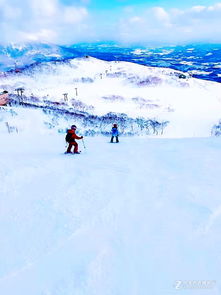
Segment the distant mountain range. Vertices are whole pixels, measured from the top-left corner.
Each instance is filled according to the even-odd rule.
[[[141,46],[125,46],[112,43],[98,43],[90,44],[84,43],[67,46],[63,46],[48,44],[28,43],[30,44],[11,44],[7,46],[0,46],[0,71],[10,71],[27,67],[33,64],[50,61],[65,60],[72,58],[81,57],[85,55],[89,55],[96,58],[111,61],[116,60],[134,62],[140,64],[149,66],[170,68],[188,73],[197,78],[199,78],[212,81],[221,82],[221,62],[220,58],[221,54],[221,44],[193,44],[182,46],[153,47]]]
[[[8,71],[16,69],[16,68],[21,69],[29,66],[36,63],[40,63],[50,61],[61,60],[78,57],[83,55],[75,49],[68,47],[54,45],[48,44],[38,44],[32,43],[34,44],[30,44],[14,45],[13,44],[6,46],[0,46],[0,71]]]

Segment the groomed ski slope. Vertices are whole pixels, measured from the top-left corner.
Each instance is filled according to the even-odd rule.
[[[86,150],[81,145],[82,155],[63,155],[64,145],[63,135],[44,135],[34,134],[34,125],[32,135],[20,134],[1,135],[0,157],[0,237],[0,294],[5,295],[169,295],[175,294],[216,295],[221,294],[220,277],[221,269],[220,238],[221,213],[220,178],[221,138],[186,139],[120,138],[120,144],[108,144],[109,138],[103,137],[85,138]],[[209,290],[193,289],[175,290],[176,280],[211,280],[216,281]]]

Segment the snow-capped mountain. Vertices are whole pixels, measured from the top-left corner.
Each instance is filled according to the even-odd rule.
[[[221,85],[218,83],[199,80],[179,71],[163,68],[148,67],[136,64],[125,62],[109,62],[86,56],[87,57],[71,59],[62,62],[58,61],[43,63],[29,67],[18,73],[7,73],[1,77],[0,84],[2,90],[7,90],[10,94],[16,93],[16,89],[23,88],[23,101],[33,98],[37,99],[39,104],[48,103],[55,103],[68,110],[77,110],[86,111],[93,115],[102,116],[110,112],[125,114],[131,118],[142,118],[146,120],[153,120],[160,123],[167,122],[164,135],[172,137],[192,137],[209,136],[213,125],[217,123],[221,116],[220,108],[221,106]]]
[[[117,60],[131,62],[154,67],[163,67],[185,72],[190,74],[194,77],[206,80],[221,82],[221,65],[220,60],[221,48],[220,44],[189,44],[181,46],[176,45],[166,46],[148,46],[132,45],[128,46],[111,42],[97,43],[79,43],[71,45],[65,45],[63,46],[52,44],[27,43],[23,44],[10,44],[6,46],[0,45],[0,71],[4,71],[15,70],[15,68],[23,68],[37,62],[38,63],[54,60],[64,60],[85,55],[89,55],[102,60],[111,61]]]
[[[68,47],[51,44],[31,43],[24,44],[10,44],[6,46],[0,45],[0,70],[7,71],[24,68],[36,63],[46,62],[47,61],[60,60],[72,58],[82,56],[82,54],[75,49]]]

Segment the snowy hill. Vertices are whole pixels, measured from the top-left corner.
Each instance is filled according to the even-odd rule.
[[[1,135],[0,185],[0,232],[1,236],[0,251],[0,286],[1,294],[8,295],[77,295],[138,295],[172,295],[182,291],[190,295],[219,295],[221,291],[220,282],[220,226],[221,218],[220,183],[217,178],[221,171],[219,160],[221,156],[220,138],[194,139],[172,139],[120,138],[120,144],[111,144],[103,137],[85,138],[86,150],[79,144],[83,151],[81,155],[63,155],[64,146],[63,135],[41,135],[34,133],[38,126],[32,126],[32,133],[27,134]],[[199,287],[195,288],[187,282],[199,280]],[[209,281],[206,289],[204,280]]]
[[[102,116],[110,112],[125,114],[133,119],[140,118],[144,120],[157,122],[163,126],[165,136],[172,137],[195,137],[210,136],[213,125],[217,123],[221,116],[220,110],[221,104],[221,86],[219,83],[204,81],[192,78],[186,74],[174,70],[162,68],[153,68],[126,62],[109,62],[100,60],[90,57],[85,57],[62,61],[57,61],[45,63],[28,67],[19,73],[7,73],[0,78],[0,88],[15,94],[15,89],[24,88],[23,101],[34,99],[40,104],[45,104],[55,103],[68,110],[75,110],[86,111],[93,115]]]
[[[221,130],[219,121],[221,117],[220,84],[194,79],[181,72],[169,69],[147,67],[126,62],[108,62],[89,57],[61,61],[45,62],[28,67],[19,72],[3,73],[0,78],[0,91],[9,90],[10,106],[0,107],[0,142],[0,285],[1,295],[173,295],[183,291],[189,295],[220,295],[220,226],[221,220],[220,183],[217,176],[221,174],[221,167],[219,161],[221,157],[220,138],[210,137],[212,128],[215,134]],[[78,124],[77,135],[85,135],[86,150],[79,140],[81,155],[64,155],[65,148],[64,133],[72,123]],[[120,144],[109,144],[110,137],[86,135],[108,135],[112,124],[118,122],[120,133]],[[174,138],[150,138],[154,136]]]

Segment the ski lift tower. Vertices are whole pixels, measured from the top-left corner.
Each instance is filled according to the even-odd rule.
[[[21,87],[14,90],[17,92],[18,100],[20,104],[23,103],[23,98],[24,88]]]

